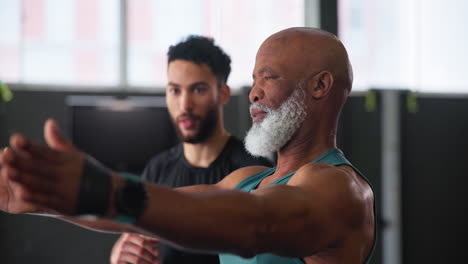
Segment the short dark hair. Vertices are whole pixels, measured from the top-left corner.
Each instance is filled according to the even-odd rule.
[[[220,47],[215,45],[213,39],[201,36],[191,35],[175,45],[170,46],[168,53],[168,64],[175,60],[186,60],[195,63],[199,65],[203,64],[207,64],[220,83],[227,83],[228,78],[231,70],[231,59]]]

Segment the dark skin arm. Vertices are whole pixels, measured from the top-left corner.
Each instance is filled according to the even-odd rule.
[[[275,185],[261,188],[251,194],[225,188],[250,175],[260,168],[247,168],[239,170],[226,178],[225,185],[199,186],[176,190],[152,184],[146,184],[149,200],[147,209],[135,225],[125,225],[126,231],[148,234],[162,238],[182,247],[205,251],[226,252],[248,257],[264,252],[268,252],[282,256],[297,257],[311,256],[339,242],[351,232],[354,220],[364,217],[362,190],[346,172],[337,168],[321,164],[300,168],[288,185]],[[21,186],[15,192],[15,198],[39,208],[47,208],[65,215],[74,216],[76,212],[77,197],[84,156],[80,151],[62,152],[49,150],[20,136],[14,136],[10,144],[18,151],[5,151],[0,158],[5,167],[2,173],[10,180]],[[112,177],[113,192],[122,185],[123,179],[114,173]],[[115,216],[115,209],[111,201],[107,217],[111,218]],[[179,222],[173,219],[184,219]]]

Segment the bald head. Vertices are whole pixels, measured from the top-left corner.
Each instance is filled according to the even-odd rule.
[[[256,146],[256,142],[262,142],[262,146],[274,147],[276,152],[288,144],[300,146],[305,142],[320,142],[311,140],[313,136],[323,141],[325,145],[334,146],[338,120],[343,106],[348,96],[352,83],[352,72],[347,53],[344,47],[337,37],[322,30],[309,28],[291,28],[279,32],[271,36],[263,42],[257,54],[253,75],[253,85],[249,95],[253,120],[255,124],[252,131],[269,131],[264,133],[259,132],[258,137],[249,134],[257,132],[250,132],[246,139],[247,145]],[[247,148],[253,153],[251,148]]]
[[[309,28],[301,27],[303,28],[291,28],[283,30],[271,36],[264,41],[259,50],[257,55],[257,59],[264,55],[269,56],[274,55],[282,67],[286,68],[291,79],[304,79],[315,73],[322,71],[329,71],[333,76],[335,88],[341,88],[350,91],[351,89],[353,77],[351,65],[346,50],[340,40],[334,35],[319,29]]]

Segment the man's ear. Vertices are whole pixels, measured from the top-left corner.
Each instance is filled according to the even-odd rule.
[[[314,99],[320,99],[326,97],[327,95],[330,91],[333,85],[334,81],[333,75],[330,72],[326,71],[322,71],[308,81],[309,82],[309,86],[311,90],[311,94]]]
[[[230,98],[231,93],[230,88],[227,84],[222,84],[222,85],[220,89],[220,101],[222,105],[223,105],[227,104]]]

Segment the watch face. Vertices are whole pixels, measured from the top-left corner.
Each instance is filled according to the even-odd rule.
[[[148,198],[143,182],[136,182],[132,180],[127,179],[124,186],[117,191],[116,207],[119,214],[124,216],[138,218],[142,214],[146,207]]]

